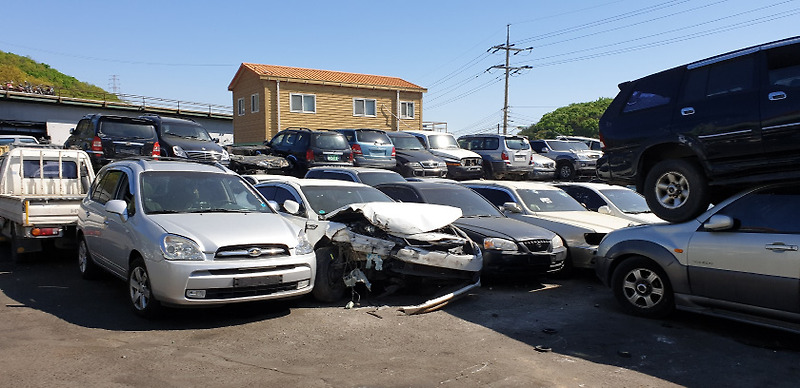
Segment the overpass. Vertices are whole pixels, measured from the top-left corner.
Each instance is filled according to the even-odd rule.
[[[0,90],[0,134],[27,134],[37,137],[49,137],[53,144],[62,144],[69,135],[69,130],[75,127],[78,121],[86,114],[98,113],[111,115],[135,117],[147,113],[155,113],[163,116],[187,118],[200,123],[215,137],[229,138],[232,142],[233,126],[231,107],[132,95],[117,94],[118,100],[113,101],[75,98],[49,95]]]

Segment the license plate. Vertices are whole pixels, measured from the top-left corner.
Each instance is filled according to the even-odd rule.
[[[268,276],[255,277],[239,278],[233,278],[233,287],[247,287],[258,286],[273,285],[282,283],[282,275],[272,275]]]
[[[340,159],[339,155],[327,155],[327,160],[330,161],[339,161]]]
[[[526,156],[524,155],[515,155],[515,160],[525,160],[526,158]]]

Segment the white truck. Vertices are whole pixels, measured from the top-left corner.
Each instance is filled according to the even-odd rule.
[[[94,178],[94,174],[89,157],[84,151],[78,150],[53,148],[45,146],[26,146],[21,147],[7,146],[0,147],[0,153],[4,152],[0,157],[0,234],[11,243],[11,259],[18,262],[24,254],[43,250],[43,241],[49,241],[58,248],[68,248],[74,246],[74,236],[80,204],[87,193]]]

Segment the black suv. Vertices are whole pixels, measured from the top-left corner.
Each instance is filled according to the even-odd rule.
[[[98,169],[112,160],[141,155],[150,156],[160,156],[161,152],[153,122],[143,119],[99,114],[85,115],[78,123],[76,128],[72,130],[70,135],[64,144],[64,148],[80,149],[88,153],[91,159],[94,169]]]
[[[185,158],[204,161],[216,161],[228,166],[230,160],[229,154],[218,143],[218,139],[213,139],[202,125],[190,119],[163,117],[153,114],[148,114],[139,117],[154,123],[160,147],[161,156]]]
[[[290,174],[303,178],[309,167],[322,166],[353,166],[353,153],[344,135],[335,131],[313,130],[306,128],[299,128],[291,127],[277,133],[271,140],[264,143],[270,147],[272,154],[285,157],[290,162]]]
[[[600,120],[599,129],[606,155],[598,161],[597,172],[599,177],[612,183],[636,186],[654,213],[667,221],[680,222],[696,217],[712,203],[717,203],[739,189],[759,183],[800,178],[800,68],[800,36],[727,53],[664,71],[619,85],[620,91]]]

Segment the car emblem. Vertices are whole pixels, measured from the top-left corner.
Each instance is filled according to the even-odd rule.
[[[248,255],[252,257],[257,257],[261,255],[262,253],[262,252],[261,248],[254,247],[256,248],[251,248],[247,250]]]
[[[205,147],[201,147],[201,150],[204,151],[207,149]]]

